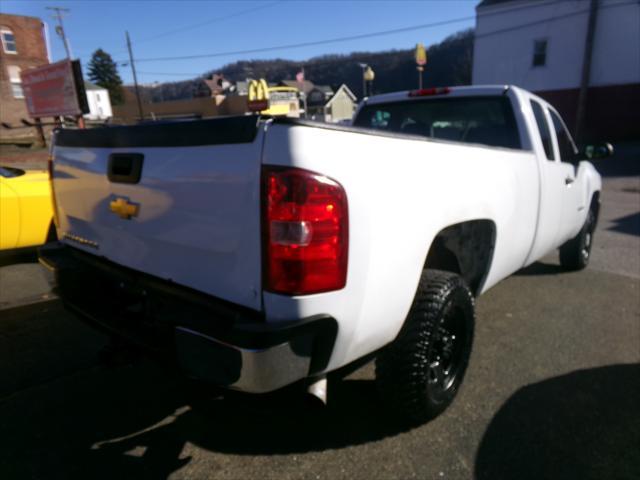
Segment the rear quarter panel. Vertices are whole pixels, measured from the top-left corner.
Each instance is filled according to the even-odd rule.
[[[413,138],[400,138],[319,128],[275,124],[269,128],[262,163],[303,168],[326,175],[340,182],[347,194],[349,209],[349,260],[347,286],[340,291],[300,297],[289,297],[264,293],[264,307],[268,321],[280,321],[322,313],[330,314],[339,321],[339,334],[328,370],[335,369],[379,348],[393,340],[401,327],[411,305],[430,245],[437,234],[447,226],[473,219],[489,219],[495,223],[497,235],[493,262],[484,286],[484,290],[522,266],[533,240],[537,216],[538,173],[535,155],[529,152],[464,145]]]

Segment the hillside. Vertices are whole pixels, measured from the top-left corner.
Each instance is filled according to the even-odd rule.
[[[348,55],[327,55],[313,58],[304,63],[305,77],[316,84],[338,86],[344,82],[359,98],[362,94],[362,70],[358,64],[363,63],[369,64],[375,72],[374,93],[380,93],[417,88],[417,75],[413,49],[378,52],[355,52]],[[473,30],[467,30],[457,33],[428,48],[428,62],[424,74],[424,86],[462,85],[471,83],[471,76],[473,45]],[[209,78],[214,73],[221,73],[228,79],[234,82],[252,78],[265,78],[270,82],[293,79],[302,66],[300,62],[281,59],[265,60],[238,61],[204,74],[201,78]],[[143,97],[153,102],[164,100],[176,100],[208,95],[208,91],[199,78],[190,80],[162,84],[154,88],[144,88]]]

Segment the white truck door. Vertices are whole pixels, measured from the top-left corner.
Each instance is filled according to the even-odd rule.
[[[576,235],[580,229],[584,218],[583,211],[586,205],[584,201],[586,184],[584,175],[579,175],[578,165],[576,161],[577,149],[564,123],[558,114],[552,109],[547,109],[553,128],[552,135],[555,142],[554,150],[556,158],[565,176],[562,192],[562,220],[557,234],[556,243],[559,246]]]
[[[533,246],[525,264],[529,264],[545,255],[558,246],[556,242],[559,235],[563,218],[563,203],[565,202],[566,178],[573,174],[572,165],[566,165],[558,160],[554,147],[554,137],[549,119],[542,104],[532,99],[530,103],[535,125],[531,125],[531,137],[534,150],[539,160],[540,170],[540,202],[536,234]]]

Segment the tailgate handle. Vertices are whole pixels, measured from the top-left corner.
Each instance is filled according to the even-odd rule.
[[[139,183],[141,175],[144,157],[144,154],[134,153],[114,153],[109,156],[107,175],[109,180],[114,183],[121,183],[134,184]]]

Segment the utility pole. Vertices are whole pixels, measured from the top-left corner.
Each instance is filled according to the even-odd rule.
[[[66,53],[67,59],[71,59],[70,49],[67,38],[65,34],[63,23],[63,12],[68,13],[70,10],[66,8],[56,7],[46,7],[46,9],[55,11],[56,12],[53,16],[54,19],[57,19],[58,23],[55,30],[58,35],[62,38]]]
[[[589,84],[596,24],[599,0],[591,0],[589,14],[582,69],[581,82],[578,100],[575,131],[576,141],[582,144],[583,138],[583,133],[586,117],[588,89]]]
[[[129,53],[130,62],[132,70],[135,90],[140,120],[144,120],[144,115],[141,102],[137,78],[134,61],[129,35],[127,30],[126,35],[127,45]]]
[[[362,96],[363,100],[367,95],[366,94],[366,86],[365,71],[367,67],[368,69],[368,64],[364,63],[360,63],[358,64],[362,69]]]

